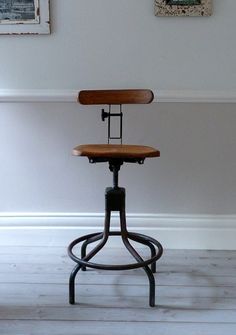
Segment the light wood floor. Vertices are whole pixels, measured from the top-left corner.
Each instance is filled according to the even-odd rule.
[[[236,335],[236,251],[202,251],[166,250],[158,264],[156,278],[156,307],[151,309],[148,305],[148,280],[142,269],[123,272],[108,272],[93,270],[89,270],[85,273],[80,273],[77,288],[77,301],[80,303],[73,306],[68,305],[68,280],[69,274],[74,264],[67,256],[66,248],[56,247],[16,247],[12,248],[0,247],[0,335],[101,335],[130,335]],[[109,263],[115,257],[116,262],[121,263],[132,259],[118,249],[108,248],[103,254],[104,260]]]

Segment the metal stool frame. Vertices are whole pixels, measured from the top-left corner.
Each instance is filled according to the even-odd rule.
[[[110,170],[113,172],[113,187],[106,188],[105,197],[105,214],[104,231],[91,234],[85,235],[71,242],[68,248],[69,257],[78,264],[72,270],[69,281],[69,300],[70,304],[75,304],[75,282],[76,276],[79,270],[86,271],[86,267],[107,270],[127,270],[139,268],[143,268],[147,275],[149,280],[149,305],[154,308],[155,304],[155,279],[153,273],[156,273],[156,261],[162,256],[163,250],[162,245],[154,238],[141,234],[128,231],[126,223],[125,198],[125,189],[118,186],[118,173],[123,162],[130,162],[142,164],[144,160],[129,160],[115,159],[111,160],[107,159],[94,159],[89,158],[90,163],[95,163],[108,161]],[[123,243],[126,248],[136,261],[136,263],[115,265],[94,263],[89,261],[105,246],[109,236],[121,236]],[[130,243],[129,240],[131,240],[146,246],[149,247],[151,254],[151,258],[144,260]],[[118,211],[120,216],[120,231],[110,231],[111,211]],[[74,254],[73,249],[77,244],[82,243],[81,250],[81,258]],[[87,254],[87,245],[99,241],[99,243]]]

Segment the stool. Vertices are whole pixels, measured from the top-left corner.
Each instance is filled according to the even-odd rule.
[[[113,187],[107,187],[105,191],[105,214],[104,231],[94,233],[79,237],[70,244],[68,248],[68,253],[71,259],[77,263],[70,276],[69,283],[69,300],[70,304],[75,304],[75,279],[79,270],[86,271],[86,267],[97,269],[110,270],[127,270],[139,268],[143,268],[147,275],[149,280],[149,306],[155,307],[155,279],[153,273],[156,273],[156,261],[162,256],[163,250],[162,245],[154,238],[141,234],[128,231],[126,223],[125,198],[125,188],[119,187],[118,180],[119,170],[124,163],[132,163],[143,164],[145,159],[151,157],[160,157],[160,152],[154,148],[148,146],[132,145],[126,145],[122,144],[123,127],[122,123],[123,119],[122,104],[147,104],[153,102],[153,93],[149,90],[91,90],[80,92],[78,98],[78,102],[85,105],[108,105],[108,112],[102,109],[101,116],[103,121],[108,120],[108,135],[107,144],[89,144],[77,146],[73,151],[74,156],[84,156],[88,158],[90,163],[100,163],[107,162],[110,170],[113,174]],[[90,261],[105,245],[110,236],[121,236],[124,245],[136,261],[135,263],[118,265],[94,263]],[[130,240],[146,246],[150,249],[151,256],[148,260],[144,260],[135,249],[130,242]],[[111,212],[118,211],[120,218],[120,231],[110,231],[110,226]],[[119,136],[112,136],[111,129],[111,122],[113,117],[119,118]],[[81,242],[81,256],[80,258],[74,253],[73,248]],[[87,253],[87,246],[95,242],[99,242],[91,251]],[[112,112],[112,106],[119,105],[119,112]],[[120,144],[111,144],[110,140],[120,140]]]

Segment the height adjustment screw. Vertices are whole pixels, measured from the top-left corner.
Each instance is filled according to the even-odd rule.
[[[106,117],[107,119],[109,115],[110,114],[104,111],[106,110],[102,109],[101,112],[101,117],[102,121],[105,121]]]

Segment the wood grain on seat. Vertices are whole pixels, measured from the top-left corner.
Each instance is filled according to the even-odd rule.
[[[83,90],[79,92],[78,98],[78,102],[84,105],[98,105],[102,104],[109,105],[136,104],[148,104],[152,102],[154,97],[153,92],[147,89],[126,89],[124,90]]]
[[[84,145],[80,145],[74,148],[73,155],[78,156],[84,156],[93,158],[97,157],[104,158],[137,158],[156,157],[160,157],[160,152],[156,149],[148,146],[132,145],[110,144],[86,144]]]

